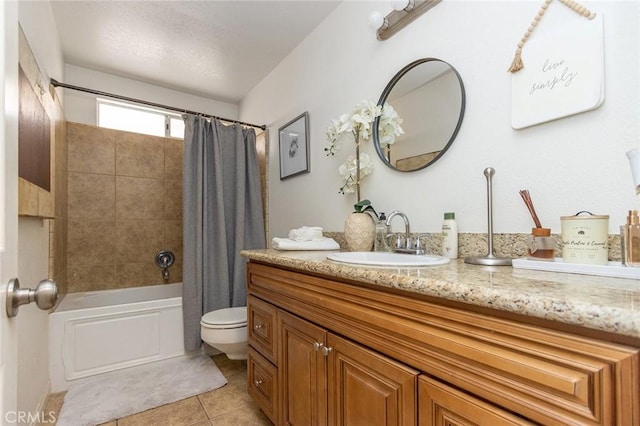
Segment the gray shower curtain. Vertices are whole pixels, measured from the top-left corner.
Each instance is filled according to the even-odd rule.
[[[185,350],[196,350],[200,345],[200,319],[203,314],[217,309],[246,305],[246,260],[239,255],[240,250],[265,248],[265,241],[260,176],[256,146],[255,130],[236,125],[225,126],[220,121],[193,115],[185,115],[183,209],[183,310]]]

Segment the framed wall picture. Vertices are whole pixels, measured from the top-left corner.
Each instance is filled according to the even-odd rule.
[[[300,115],[289,122],[279,129],[280,178],[282,180],[303,173],[309,173],[309,115],[307,111]]]

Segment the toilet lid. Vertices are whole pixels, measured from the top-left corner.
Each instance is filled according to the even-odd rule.
[[[223,326],[225,327],[246,325],[247,319],[246,307],[241,307],[227,308],[213,311],[206,314],[201,318],[201,323],[205,324],[208,326]]]

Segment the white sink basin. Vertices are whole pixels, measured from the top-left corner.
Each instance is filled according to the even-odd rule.
[[[326,258],[334,261],[351,264],[400,267],[413,267],[441,265],[449,263],[451,259],[435,255],[417,255],[386,252],[339,252],[330,254]]]

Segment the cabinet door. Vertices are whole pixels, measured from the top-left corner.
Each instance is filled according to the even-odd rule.
[[[327,348],[322,352],[328,352],[328,363],[329,425],[401,426],[416,425],[417,420],[416,405],[417,395],[416,391],[418,372],[391,359],[334,335],[330,333],[327,338]]]
[[[282,392],[280,399],[282,404],[280,424],[293,426],[312,425],[326,425],[326,364],[324,355],[320,349],[324,346],[326,334],[325,330],[311,323],[282,311],[278,311],[278,315],[280,346],[279,351],[279,379]]]
[[[419,426],[498,426],[535,425],[528,421],[448,386],[422,374],[419,378],[418,390],[419,398]]]

